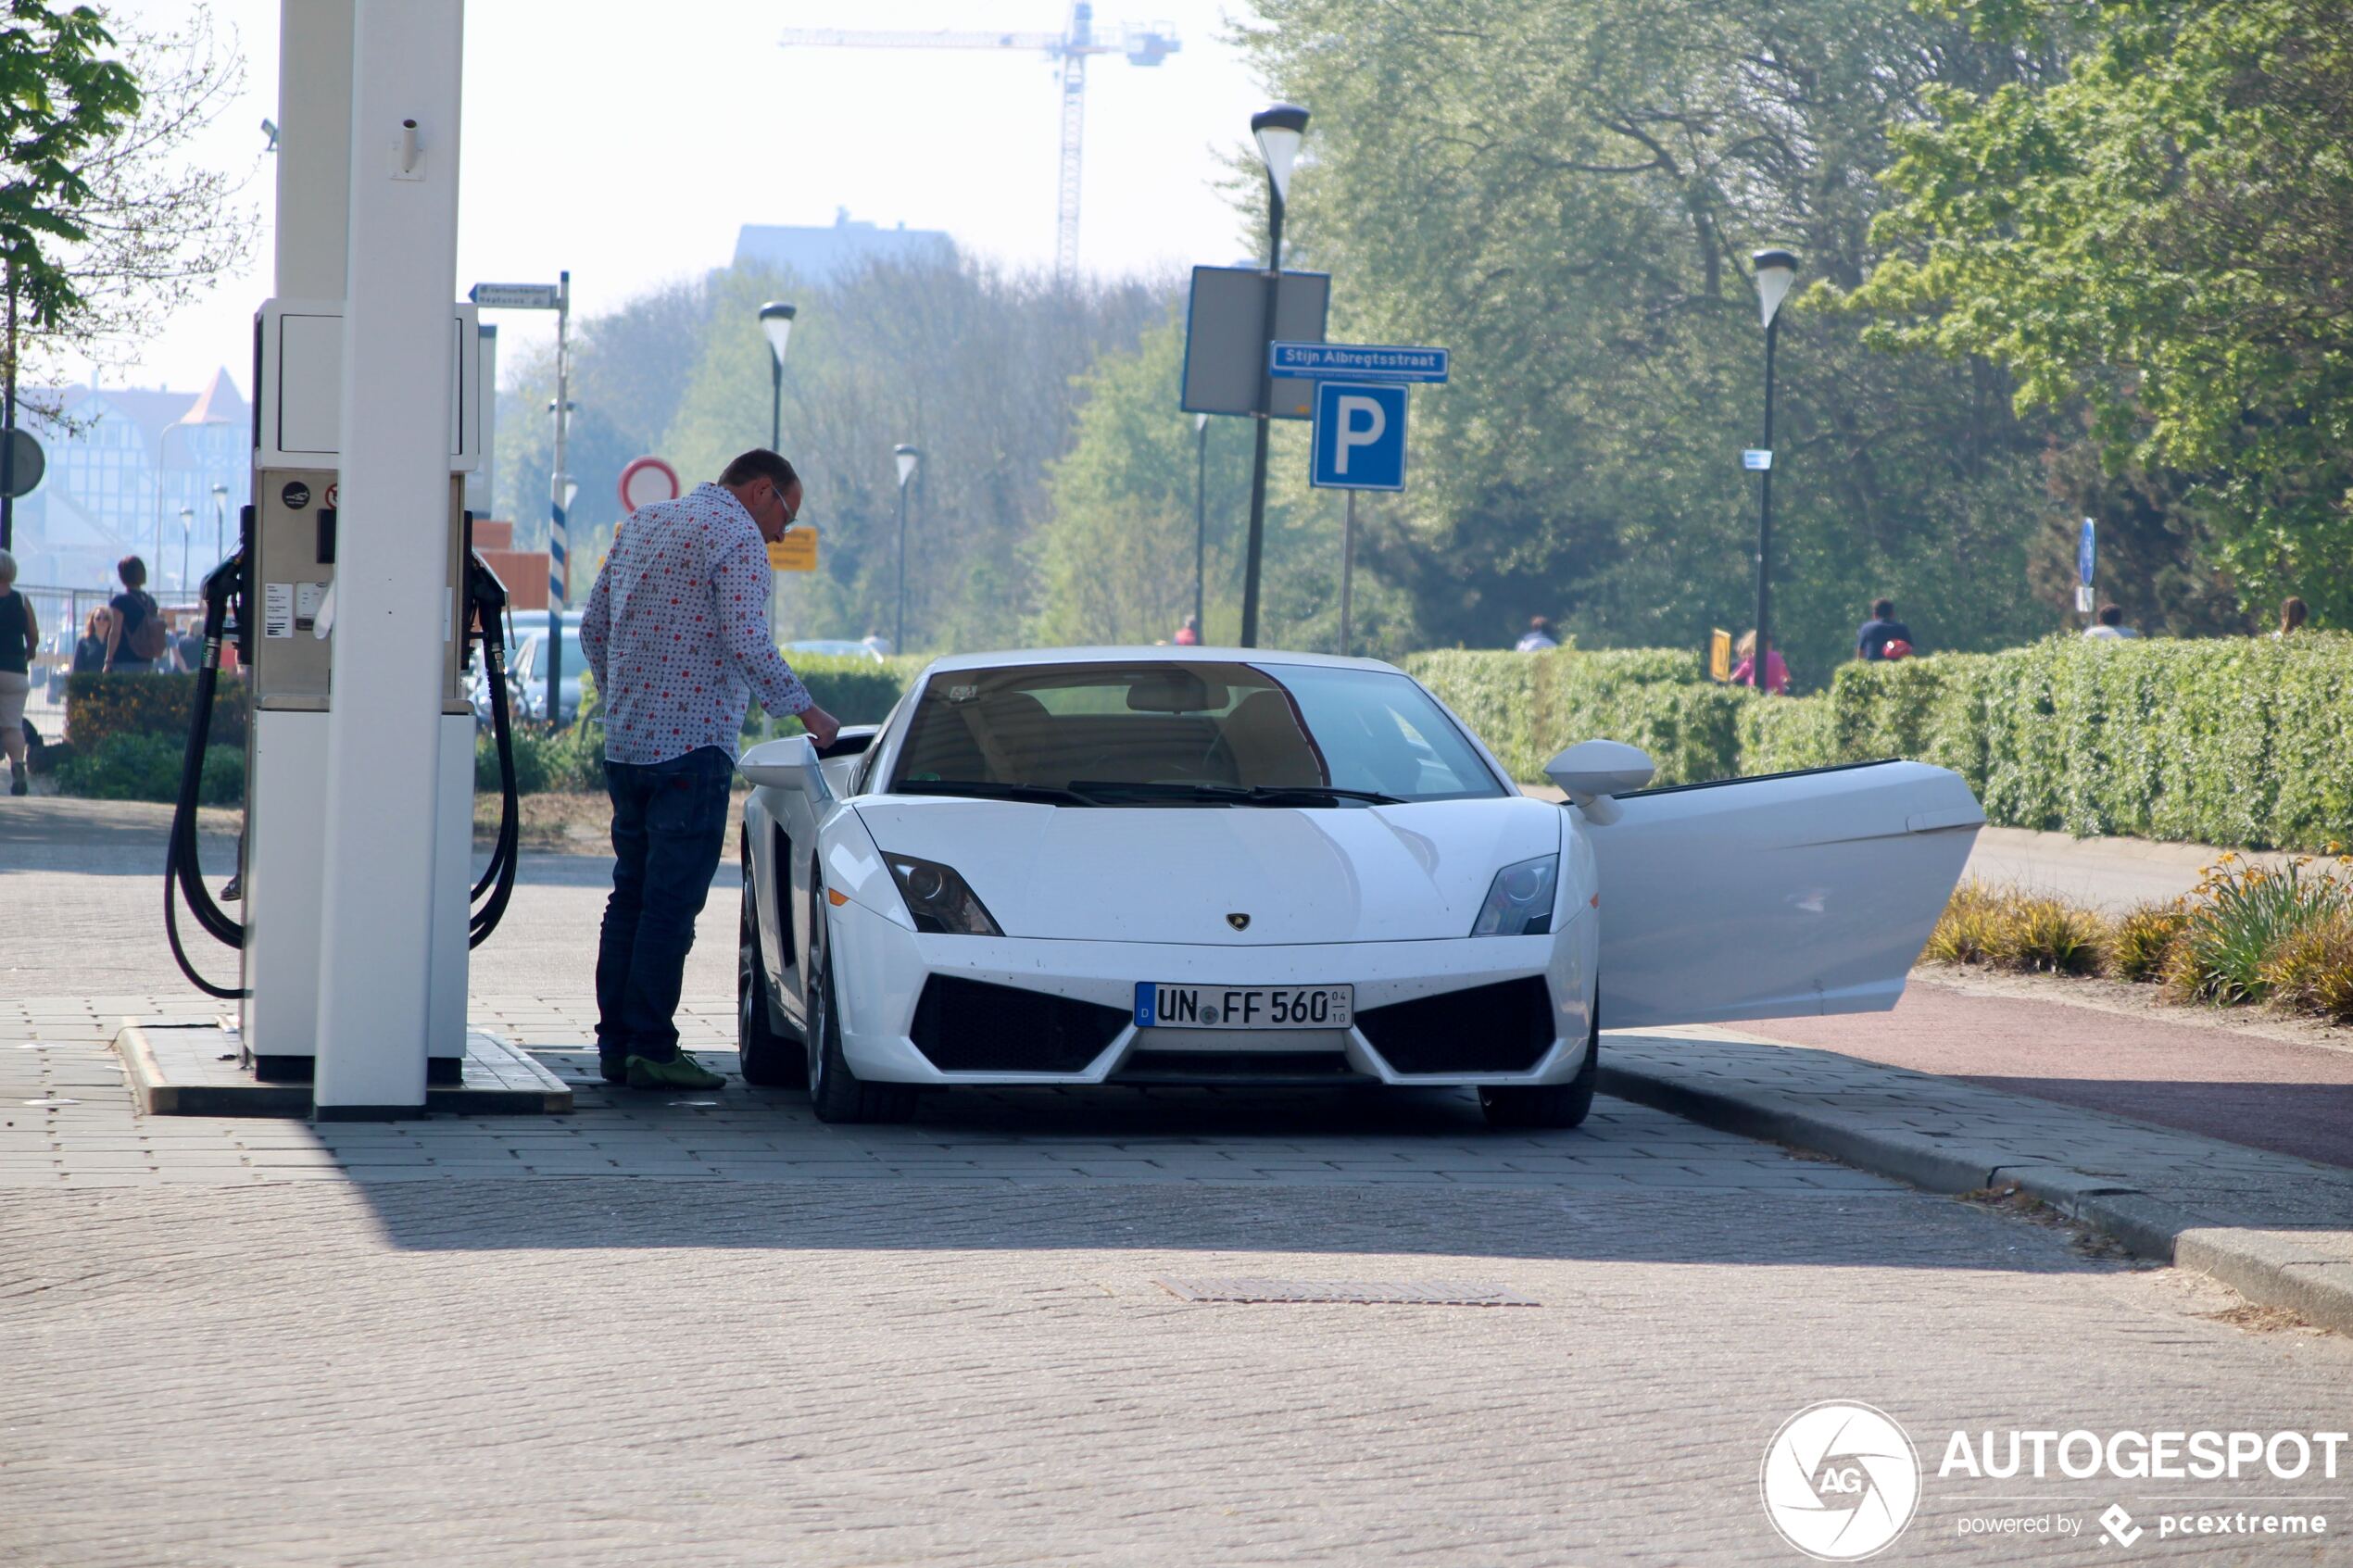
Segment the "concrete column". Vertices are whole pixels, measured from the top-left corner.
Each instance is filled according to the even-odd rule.
[[[333,686],[328,731],[320,1007],[314,1102],[320,1119],[396,1115],[422,1107],[425,1092],[447,522],[459,194],[463,0],[358,0],[355,12]]]
[[[344,297],[350,202],[354,0],[281,0],[281,60],[278,104],[279,146],[275,159],[275,295],[280,298],[328,301]]]

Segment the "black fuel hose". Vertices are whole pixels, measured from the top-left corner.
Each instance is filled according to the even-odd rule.
[[[187,745],[167,854],[165,884],[165,922],[168,940],[176,963],[190,982],[206,994],[222,999],[240,999],[250,994],[245,989],[217,985],[198,973],[185,951],[178,929],[177,902],[182,897],[205,932],[229,947],[242,948],[245,927],[222,912],[204,885],[197,852],[196,809],[229,605],[242,570],[242,549],[204,579],[205,613],[203,652],[191,714]]]
[[[470,917],[469,947],[477,947],[497,928],[510,898],[519,867],[519,802],[502,637],[507,594],[497,578],[478,555],[469,555],[466,593],[483,652],[496,749],[501,773],[501,816],[498,834],[490,861],[472,892],[472,898],[489,897]]]

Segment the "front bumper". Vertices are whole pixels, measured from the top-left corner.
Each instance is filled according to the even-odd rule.
[[[1253,1056],[1293,1059],[1328,1054],[1363,1079],[1401,1085],[1544,1085],[1567,1082],[1581,1066],[1588,1032],[1598,922],[1585,910],[1556,934],[1536,936],[1254,947],[935,935],[913,933],[853,901],[828,911],[844,1059],[858,1076],[874,1081],[933,1085],[1080,1085],[1153,1075],[1153,1059],[1231,1057],[1239,1069]],[[1551,1001],[1552,1039],[1524,1072],[1400,1072],[1359,1026],[1329,1031],[1137,1030],[1132,1022],[1134,986],[1139,982],[1219,985],[1353,985],[1357,1017],[1396,1004],[1529,978],[1543,980]],[[916,1018],[926,983],[936,975],[1062,997],[1129,1015],[1105,1045],[1078,1071],[947,1071],[915,1043]]]

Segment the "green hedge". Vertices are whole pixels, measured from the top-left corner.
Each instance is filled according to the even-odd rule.
[[[2119,834],[2237,847],[2323,850],[2353,836],[2353,635],[2306,632],[2294,637],[2094,644],[2068,637],[1994,655],[1949,656],[1842,668],[1831,685],[1833,761],[1900,754],[1954,768],[1967,778],[1995,823],[2089,835]]]
[[[91,749],[79,746],[57,764],[57,778],[60,793],[91,798],[176,802],[185,758],[185,735],[117,732]],[[241,746],[211,746],[205,754],[198,793],[199,805],[228,806],[243,804],[245,780],[245,755]],[[111,679],[163,679],[159,677],[121,676]]]
[[[1706,682],[1695,655],[1669,649],[1580,651],[1568,648],[1534,655],[1458,648],[1408,656],[1402,666],[1431,686],[1496,753],[1516,778],[1541,780],[1544,763],[1563,746],[1588,738],[1613,738],[1642,746],[1658,762],[1661,784],[1694,782],[1727,776],[1738,769],[1740,712],[1751,700],[1746,692]]]
[[[2091,835],[2128,835],[2237,847],[2321,850],[2353,841],[2353,634],[2304,632],[2295,637],[2091,643],[2068,636],[1995,654],[1935,656],[1841,667],[1824,696],[1764,700],[1703,680],[1692,659],[1671,651],[1524,655],[1452,650],[1413,656],[1404,661],[1488,740],[1516,777],[1533,782],[1557,747],[1592,735],[1624,740],[1654,754],[1661,783],[1690,782],[1892,757],[1912,758],[1954,769],[1969,781],[1994,823]]]
[[[192,674],[112,673],[83,671],[68,675],[66,734],[83,754],[94,754],[117,734],[160,734],[185,741],[197,676]],[[214,745],[240,746],[245,743],[249,691],[242,676],[231,674],[219,679],[208,739]]]

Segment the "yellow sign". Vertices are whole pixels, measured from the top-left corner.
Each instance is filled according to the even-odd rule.
[[[817,566],[819,532],[813,525],[788,529],[780,540],[768,544],[767,551],[772,571],[814,571]]]
[[[1707,655],[1707,670],[1711,678],[1719,683],[1730,681],[1731,667],[1732,639],[1729,632],[1719,629],[1711,629]]]

